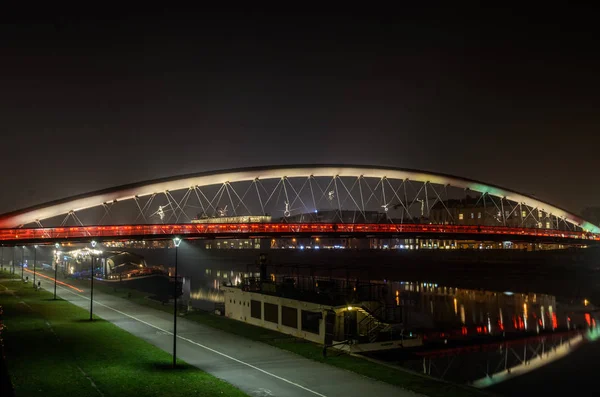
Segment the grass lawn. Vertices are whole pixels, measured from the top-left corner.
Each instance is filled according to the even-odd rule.
[[[63,300],[54,301],[50,292],[34,291],[31,285],[17,280],[11,280],[8,272],[0,272],[0,304],[4,310],[3,321],[5,328],[2,334],[8,367],[17,396],[41,395],[48,396],[171,396],[195,395],[200,396],[247,396],[231,385],[180,361],[177,369],[171,370],[172,356],[110,323],[98,318],[92,322],[86,321],[86,311]]]
[[[483,396],[489,394],[474,388],[439,381],[433,378],[370,361],[360,357],[346,354],[330,349],[327,358],[322,357],[322,346],[281,333],[254,326],[224,317],[205,312],[197,311],[185,315],[187,319],[240,336],[265,343],[300,355],[307,358],[358,373],[365,376],[433,397],[458,396]],[[149,294],[125,288],[117,284],[111,287],[97,282],[98,290],[128,299],[139,304],[172,313],[172,304],[163,305],[145,297]],[[77,285],[79,281],[69,281]]]

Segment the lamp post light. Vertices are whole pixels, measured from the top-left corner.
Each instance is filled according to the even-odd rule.
[[[90,252],[91,262],[91,285],[90,306],[90,321],[93,321],[93,297],[94,277],[94,256],[92,252]],[[95,248],[97,243],[95,242],[97,241],[91,241],[91,244],[92,248]]]
[[[177,277],[178,273],[178,248],[182,241],[182,239],[176,236],[173,240],[175,247],[175,272],[174,276],[175,280],[173,289],[174,303],[174,315],[173,322],[174,320],[173,331],[173,368],[177,367],[176,366],[176,353],[177,331],[177,298],[178,284],[177,286],[178,281]]]
[[[36,269],[37,255],[37,251],[38,245],[34,245],[34,258],[33,277],[33,287],[36,288]]]
[[[56,258],[58,258],[58,251],[60,247],[60,245],[58,242],[54,244],[57,252],[56,255],[55,262],[54,289],[54,300],[56,300],[57,282],[57,274],[58,262]]]

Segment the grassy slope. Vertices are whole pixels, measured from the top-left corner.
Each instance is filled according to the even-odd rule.
[[[0,304],[4,309],[4,323],[6,327],[3,333],[8,365],[17,395],[70,396],[99,396],[101,391],[104,396],[173,396],[190,395],[211,396],[215,395],[242,396],[246,394],[227,383],[182,362],[177,370],[170,369],[171,355],[111,324],[100,319],[90,322],[86,311],[62,300],[52,301],[52,294],[42,291],[35,292],[30,284],[25,285],[18,281],[10,281],[5,274],[0,276]]]

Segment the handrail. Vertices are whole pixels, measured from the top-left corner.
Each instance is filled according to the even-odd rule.
[[[456,225],[415,224],[354,224],[332,223],[242,223],[230,224],[169,224],[90,226],[39,228],[22,228],[0,229],[0,242],[37,241],[48,241],[76,239],[109,238],[165,238],[173,235],[206,237],[210,236],[219,237],[239,236],[258,237],[262,235],[301,235],[316,236],[326,234],[342,235],[347,234],[363,235],[378,234],[400,235],[405,234],[416,234],[424,236],[456,235],[467,236],[505,236],[539,238],[550,238],[558,240],[567,240],[580,241],[582,245],[592,241],[600,242],[600,234],[584,232],[546,229],[519,228],[498,226]]]

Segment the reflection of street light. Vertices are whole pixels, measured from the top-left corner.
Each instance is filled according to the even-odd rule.
[[[174,301],[174,311],[173,344],[173,368],[177,367],[176,366],[176,348],[177,334],[176,336],[177,330],[177,289],[178,291],[177,285],[178,279],[177,281],[178,265],[178,248],[181,243],[182,239],[176,236],[173,240],[175,247],[175,281],[173,289]]]
[[[58,256],[58,254],[55,259],[55,269],[54,288],[54,300],[56,300],[56,293],[57,283],[56,281],[57,277],[58,259],[57,261]],[[58,242],[54,244],[57,251],[57,253],[60,246]]]
[[[36,269],[37,255],[37,251],[38,245],[34,245],[34,261],[33,284],[34,289],[36,286]]]

